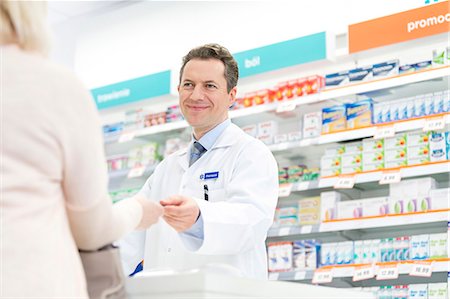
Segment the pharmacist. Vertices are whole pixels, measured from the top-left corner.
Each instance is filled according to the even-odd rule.
[[[183,59],[180,73],[179,96],[180,108],[185,118],[193,129],[193,137],[189,147],[171,154],[162,161],[140,191],[149,200],[159,201],[164,207],[164,219],[142,234],[130,236],[121,242],[125,270],[129,275],[140,262],[144,259],[144,270],[185,270],[201,268],[209,264],[226,264],[225,269],[233,269],[233,273],[252,278],[267,279],[267,261],[265,243],[267,232],[272,223],[278,195],[278,174],[277,163],[269,149],[260,141],[248,135],[228,119],[228,110],[235,100],[238,75],[238,65],[226,48],[216,44],[208,44],[191,50]]]

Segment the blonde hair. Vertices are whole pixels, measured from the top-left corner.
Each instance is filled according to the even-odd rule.
[[[36,51],[47,56],[50,48],[50,36],[47,21],[47,3],[44,1],[28,1],[6,0],[0,0],[0,45],[11,44],[15,44],[26,51]]]

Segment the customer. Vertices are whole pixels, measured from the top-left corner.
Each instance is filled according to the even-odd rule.
[[[96,249],[119,238],[136,228],[145,229],[157,221],[162,212],[162,207],[157,203],[137,198],[113,205],[107,191],[107,174],[99,119],[92,99],[89,93],[73,75],[49,62],[44,56],[47,52],[46,5],[39,1],[9,1],[1,0],[0,5],[1,95],[1,132],[0,273],[0,298],[87,298],[86,283],[78,249]]]
[[[164,220],[149,229],[146,235],[135,236],[134,240],[128,239],[124,253],[129,274],[144,257],[144,269],[166,269],[185,270],[202,267],[210,263],[226,265],[242,275],[250,278],[267,279],[267,261],[265,243],[267,232],[272,223],[278,195],[278,173],[277,164],[271,152],[262,142],[248,135],[228,119],[228,110],[235,100],[238,77],[238,65],[226,48],[216,44],[209,44],[191,50],[183,59],[178,90],[181,111],[193,130],[192,141],[189,149],[185,148],[166,157],[159,165],[143,187],[140,193],[153,201],[160,201],[164,208]]]

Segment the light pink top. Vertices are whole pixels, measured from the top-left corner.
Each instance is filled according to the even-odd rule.
[[[128,200],[113,206],[107,192],[107,176],[100,124],[94,103],[89,93],[72,74],[37,55],[23,52],[14,46],[0,46],[1,94],[1,126],[0,255],[0,297],[65,298],[87,298],[84,274],[77,248],[93,249],[115,240],[134,229],[142,219],[142,207],[134,200]]]

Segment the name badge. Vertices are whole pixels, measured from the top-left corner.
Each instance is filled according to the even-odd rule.
[[[216,179],[219,177],[219,172],[210,172],[202,174],[201,173],[200,178],[201,180],[205,180]]]

